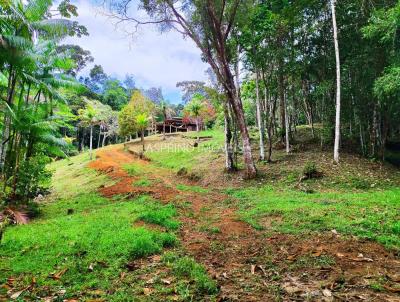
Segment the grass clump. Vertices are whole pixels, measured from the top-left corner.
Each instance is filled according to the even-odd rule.
[[[189,186],[182,184],[177,184],[176,187],[178,190],[183,191],[189,192],[202,193],[207,193],[210,191],[199,186]]]
[[[127,172],[129,176],[135,176],[139,175],[143,173],[143,169],[142,168],[139,164],[135,163],[130,163],[122,166],[123,170]]]
[[[184,277],[189,279],[189,283],[188,285],[194,293],[199,295],[204,294],[213,295],[218,293],[217,283],[209,277],[205,268],[201,265],[196,262],[193,258],[185,256],[183,257],[174,253],[166,253],[163,257],[164,263],[171,267],[174,274],[180,278]]]
[[[281,216],[281,220],[269,227],[273,230],[286,233],[300,234],[324,231],[335,229],[339,232],[375,240],[390,248],[400,249],[399,218],[398,209],[400,197],[400,188],[395,188],[379,191],[336,193],[332,192],[310,194],[289,189],[278,190],[271,186],[267,185],[262,187],[253,187],[236,190],[228,190],[229,194],[239,200],[238,204],[240,217],[257,228],[262,228],[261,222],[263,218],[273,215]]]
[[[140,180],[136,181],[135,181],[133,185],[135,186],[142,187],[150,187],[153,183],[152,181],[146,178],[141,178]]]
[[[139,214],[138,219],[139,220],[147,223],[154,224],[164,227],[169,230],[175,230],[179,229],[180,225],[179,221],[172,219],[177,216],[177,212],[174,206],[170,204],[168,205],[161,205],[157,203],[147,203],[146,208]]]

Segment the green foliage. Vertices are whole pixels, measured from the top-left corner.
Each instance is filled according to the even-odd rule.
[[[125,106],[124,106],[119,115],[119,120],[120,130],[119,128],[120,135],[125,136],[131,135],[137,132],[141,131],[147,127],[149,120],[149,118],[152,114],[154,110],[154,104],[148,99],[137,89],[133,94],[129,103]]]
[[[48,164],[50,160],[47,156],[41,155],[37,155],[25,161],[21,165],[17,176],[18,180],[16,186],[16,192],[18,196],[22,196],[26,198],[32,198],[40,194],[45,194],[50,187],[52,173],[46,169],[46,165]]]
[[[127,103],[128,99],[127,93],[125,89],[123,88],[118,80],[107,80],[105,83],[103,98],[103,102],[108,105],[114,110],[121,110],[123,106]]]
[[[315,162],[307,162],[304,167],[303,170],[303,175],[310,179],[314,177],[318,174],[318,170]]]
[[[177,276],[189,278],[189,279],[193,285],[193,289],[197,295],[203,294],[207,294],[212,295],[218,293],[218,289],[215,281],[208,276],[206,271],[204,267],[200,264],[196,263],[194,259],[186,256],[182,257],[176,254],[172,253],[166,253],[163,257],[163,261],[168,265],[172,267],[173,271]]]

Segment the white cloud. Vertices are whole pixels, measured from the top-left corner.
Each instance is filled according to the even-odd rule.
[[[102,65],[106,73],[122,78],[127,73],[135,74],[137,85],[146,88],[151,86],[162,87],[165,92],[176,94],[177,90],[175,86],[177,82],[185,80],[206,80],[204,72],[208,66],[201,59],[200,52],[191,40],[183,38],[179,33],[172,31],[161,34],[151,25],[142,26],[134,39],[126,35],[121,27],[114,27],[115,20],[112,20],[100,13],[100,8],[87,1],[81,0],[74,3],[78,8],[79,17],[75,19],[87,27],[90,35],[82,38],[69,38],[63,43],[71,43],[78,44],[83,48],[91,51],[96,63]]]

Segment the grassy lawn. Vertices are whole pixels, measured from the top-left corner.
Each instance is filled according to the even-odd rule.
[[[229,194],[238,200],[239,212],[242,219],[259,229],[266,229],[286,233],[305,234],[315,232],[336,230],[340,233],[351,234],[375,240],[390,248],[400,249],[400,188],[395,188],[378,191],[350,191],[346,193],[330,192],[309,194],[293,190],[266,185],[246,188],[226,190]]]
[[[171,169],[175,171],[185,168],[191,171],[195,167],[196,167],[203,156],[219,150],[223,147],[224,135],[222,131],[218,130],[208,130],[208,131],[194,132],[189,132],[184,135],[196,139],[198,134],[200,138],[212,137],[210,140],[201,141],[198,147],[173,148],[167,150],[146,152],[146,156],[151,159],[152,162],[160,166]]]
[[[136,296],[143,296],[143,291],[146,286],[145,281],[140,279],[137,275],[147,273],[151,268],[138,269],[131,273],[126,268],[127,264],[138,259],[163,252],[163,249],[177,246],[178,242],[176,233],[180,227],[177,217],[177,211],[173,205],[163,205],[147,196],[142,196],[129,200],[103,198],[96,192],[99,186],[113,183],[107,177],[85,167],[88,162],[87,153],[72,158],[53,163],[50,168],[55,170],[53,181],[53,192],[42,205],[40,217],[25,225],[9,227],[5,233],[0,248],[0,283],[4,284],[12,277],[14,290],[30,287],[33,283],[35,289],[25,290],[19,295],[19,299],[31,299],[37,296],[49,295],[60,300],[75,298],[93,299],[106,297],[108,301],[131,301]],[[188,282],[192,283],[179,291],[178,295],[191,297],[196,292],[216,293],[216,286],[209,278],[203,268],[190,259],[184,264],[171,256],[162,264],[165,270],[173,271],[183,265],[187,267],[177,275],[185,279],[178,282],[183,287]],[[174,294],[176,292],[159,280],[160,289],[157,294]],[[3,286],[0,290],[0,295],[6,295],[8,289]],[[126,274],[126,282],[121,282],[121,273]],[[194,266],[195,272],[190,272]],[[149,294],[148,302],[152,300]]]

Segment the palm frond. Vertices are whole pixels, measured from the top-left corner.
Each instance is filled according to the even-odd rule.
[[[52,4],[52,0],[31,0],[25,8],[25,14],[27,18],[28,19],[32,22],[37,21],[43,19],[47,11],[48,11]]]

